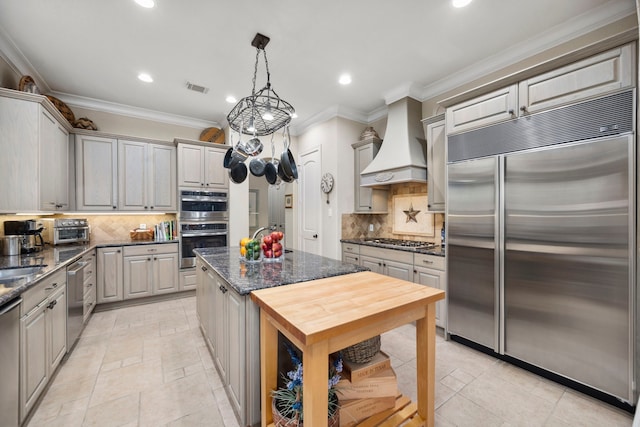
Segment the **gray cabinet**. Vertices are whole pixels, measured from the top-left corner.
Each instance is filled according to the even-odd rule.
[[[163,144],[155,144],[146,142],[123,140],[118,141],[118,174],[119,186],[118,190],[119,200],[118,206],[120,210],[151,211],[175,211],[177,207],[176,184],[176,150],[174,146]]]
[[[123,268],[122,247],[106,247],[97,249],[97,303],[108,303],[123,300]]]
[[[97,302],[97,267],[95,251],[83,256],[82,259],[86,264],[83,270],[84,279],[83,284],[83,322],[86,323],[94,309]]]
[[[123,247],[123,295],[124,299],[137,298],[166,293],[172,293],[178,291],[178,243],[168,243],[166,244],[155,244],[128,246]]]
[[[634,75],[635,53],[632,43],[593,56],[536,76],[449,107],[446,112],[446,124],[447,134],[459,133],[521,116],[602,95],[634,85]]]
[[[444,114],[423,120],[423,124],[427,141],[427,145],[428,203],[427,207],[429,212],[444,212],[445,208],[446,186],[447,186],[445,174],[446,164],[446,136]]]
[[[48,212],[69,209],[69,191],[68,170],[69,148],[68,133],[72,128],[66,120],[44,96],[31,94],[0,88],[0,145],[3,151],[0,157],[0,176],[2,183],[0,187],[0,212],[14,213],[19,212],[34,212],[43,211]]]
[[[371,137],[352,144],[354,151],[354,169],[355,173],[354,180],[354,213],[387,213],[388,190],[368,187],[360,187],[360,173],[370,164],[377,154],[382,142],[379,138]]]
[[[177,150],[178,164],[178,187],[196,187],[200,188],[207,187],[219,188],[228,186],[228,175],[227,171],[223,166],[224,157],[229,147],[224,145],[216,146],[212,146],[200,145],[196,143],[190,143],[178,142]]]
[[[356,244],[348,243],[342,243],[342,261],[357,265],[360,265],[359,254],[359,249],[360,245]]]
[[[40,395],[55,372],[66,352],[66,312],[67,308],[66,299],[66,271],[63,269],[23,293],[23,300],[21,321],[20,346],[20,420],[23,422],[37,401]]]
[[[76,201],[78,210],[103,211],[112,211],[118,209],[118,139],[89,135],[77,134],[76,139]]]
[[[360,252],[361,266],[368,267],[373,271],[382,274],[404,280],[412,281],[413,275],[413,253],[403,251],[360,245]]]
[[[233,288],[212,269],[205,265],[198,257],[196,263],[197,282],[196,287],[196,306],[202,332],[208,345],[218,372],[234,412],[239,416],[239,425],[254,425],[260,423],[260,402],[259,389],[260,375],[259,352],[259,312],[257,307],[248,296],[238,294]]]
[[[195,268],[191,268],[187,269],[181,269],[179,272],[179,291],[195,290],[197,282],[197,273]]]
[[[416,253],[414,257],[414,269],[413,282],[415,283],[440,289],[445,291],[445,297],[447,291],[446,282],[445,259],[442,257],[426,254],[418,254]],[[447,314],[446,309],[446,299],[436,302],[436,325],[446,329]]]

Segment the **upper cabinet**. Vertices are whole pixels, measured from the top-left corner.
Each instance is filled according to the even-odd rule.
[[[446,136],[444,114],[422,120],[424,126],[427,143],[428,203],[428,211],[433,212],[445,212],[446,181],[445,179],[446,157]]]
[[[170,143],[155,142],[144,140],[134,140],[82,134],[77,134],[76,139],[76,192],[77,210],[98,211],[154,211],[163,212],[177,210],[176,169],[176,148]]]
[[[123,140],[118,141],[118,179],[119,183],[118,192],[119,201],[118,206],[120,210],[149,211],[175,211],[177,207],[176,196],[176,148],[172,145]]]
[[[355,173],[354,180],[354,213],[387,213],[388,190],[369,187],[360,187],[361,179],[360,174],[371,162],[377,154],[382,143],[381,139],[374,137],[369,137],[352,144],[354,151],[354,169]]]
[[[447,108],[446,117],[447,134],[459,133],[536,112],[594,97],[600,96],[610,92],[634,86],[633,71],[635,60],[633,45],[629,44],[608,51],[530,78],[472,99],[457,104]]]
[[[193,143],[178,142],[178,187],[196,187],[200,188],[215,187],[228,187],[228,175],[227,171],[223,166],[224,157],[229,147],[225,145],[213,146],[201,145]]]
[[[49,212],[69,209],[69,191],[68,170],[69,142],[68,137],[71,126],[44,96],[37,95],[0,88],[0,145],[3,151],[0,157],[0,175],[3,184],[0,188],[0,212],[8,213],[45,211]]]

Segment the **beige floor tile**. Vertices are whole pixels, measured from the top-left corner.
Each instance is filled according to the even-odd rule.
[[[228,403],[228,399],[225,391],[222,387],[214,390],[215,399],[226,427],[239,427],[236,417],[231,407]]]
[[[398,333],[386,333],[382,335],[381,342],[381,350],[390,356],[398,359],[404,363],[416,357],[415,337],[411,338],[405,335]]]
[[[55,418],[49,419],[43,422],[37,420],[33,420],[27,425],[30,427],[81,427],[85,415],[84,411],[77,411],[79,412],[68,413],[70,414],[61,415]]]
[[[88,409],[84,420],[83,427],[96,427],[121,426],[130,423],[137,423],[139,415],[139,404],[140,398],[139,393],[132,393],[122,397],[99,404]]]
[[[197,412],[186,415],[174,421],[167,423],[165,427],[228,427],[225,425],[217,405],[211,403]]]
[[[79,356],[77,357],[72,354],[68,359],[62,363],[54,379],[54,384],[60,384],[69,382],[90,381],[96,377],[100,369],[102,361],[100,358],[95,358],[92,356]]]
[[[159,426],[179,419],[187,415],[199,412],[202,408],[216,404],[213,392],[203,376],[189,376],[142,391],[140,407],[140,426]]]
[[[597,427],[604,426],[611,427],[632,425],[632,416],[624,411],[612,407],[590,397],[584,396],[568,389],[559,400],[552,414],[551,419],[558,419],[574,425],[578,425],[586,427]]]
[[[163,383],[163,379],[161,365],[159,361],[155,360],[125,367],[105,372],[99,373],[89,406],[93,407],[102,403],[122,397],[129,394],[155,388]]]
[[[437,415],[449,423],[459,427],[498,427],[502,426],[503,422],[500,418],[481,406],[458,394],[451,398],[436,410]]]

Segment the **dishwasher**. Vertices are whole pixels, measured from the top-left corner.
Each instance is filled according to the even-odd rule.
[[[19,317],[20,305],[23,299],[17,298],[3,305],[0,309],[0,365],[2,368],[2,377],[0,383],[0,414],[2,414],[2,425],[8,427],[17,427],[19,424],[19,346],[20,324]]]
[[[67,352],[71,351],[82,330],[83,326],[84,292],[83,284],[84,280],[84,268],[87,264],[85,261],[79,260],[70,265],[67,269]]]

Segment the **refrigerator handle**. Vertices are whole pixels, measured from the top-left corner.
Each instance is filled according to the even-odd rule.
[[[504,286],[504,270],[503,272],[505,245],[504,237],[505,223],[505,202],[504,198],[505,190],[505,180],[506,156],[500,155],[496,167],[496,198],[495,233],[495,255],[494,259],[495,265],[495,282],[498,286],[495,286],[495,301],[499,301],[495,308],[495,325],[496,349],[499,354],[505,354],[505,331]]]

